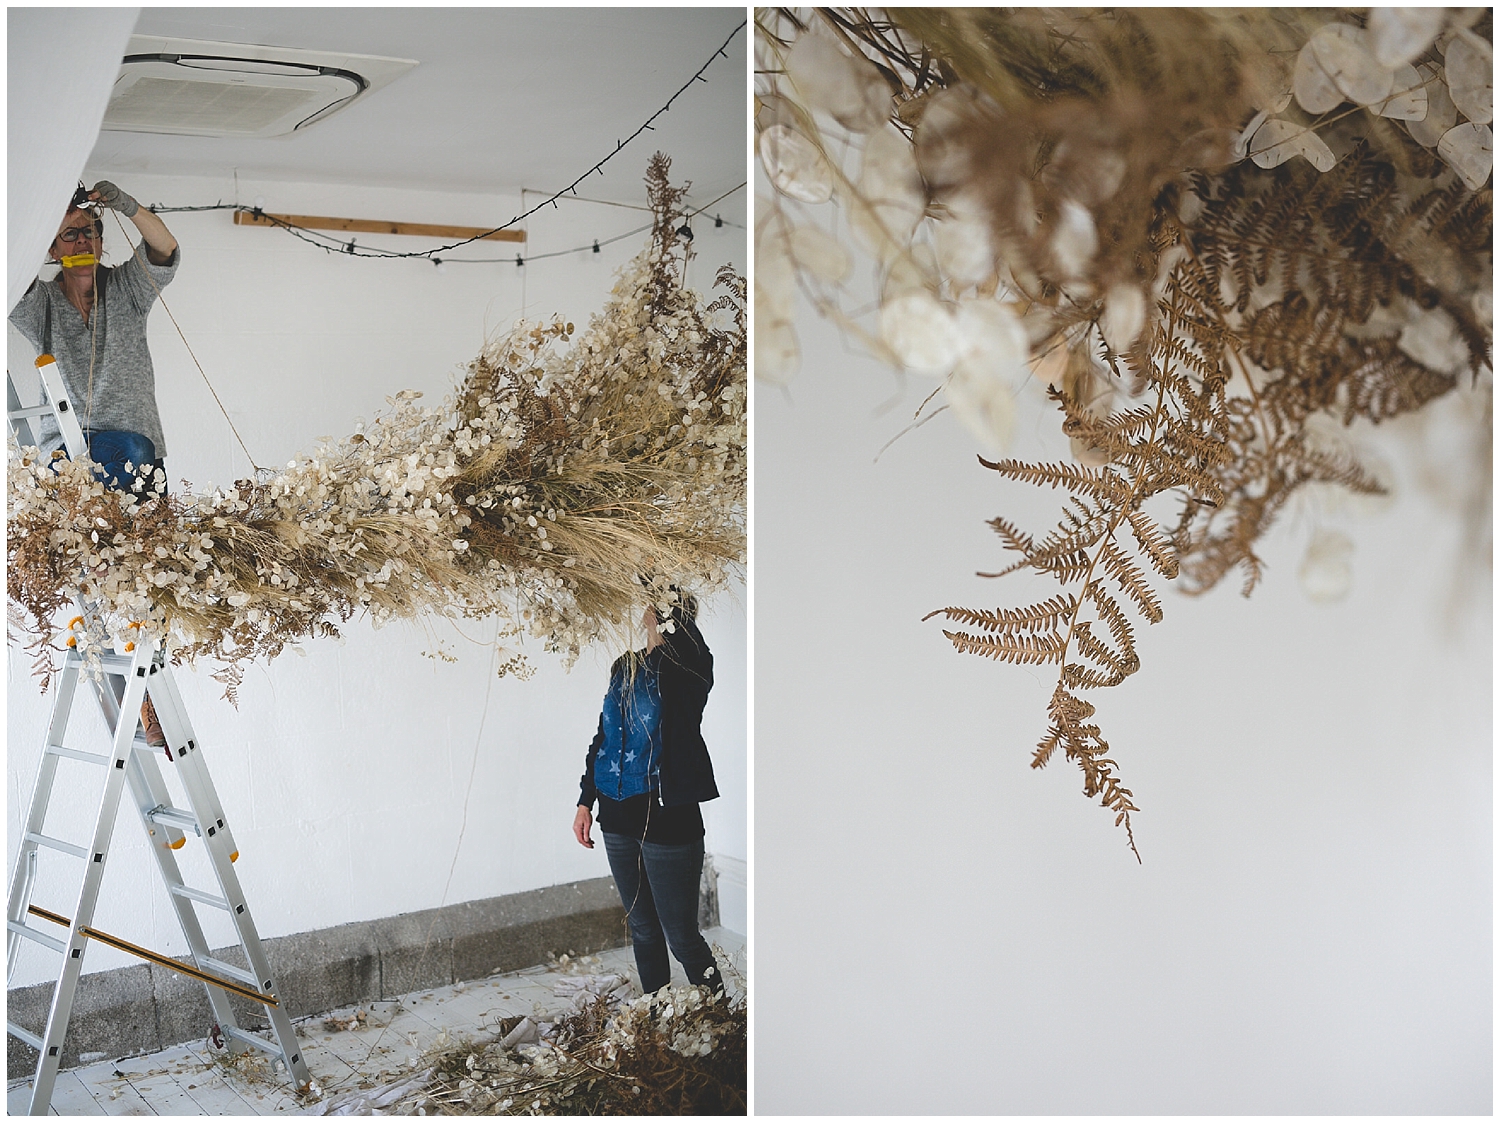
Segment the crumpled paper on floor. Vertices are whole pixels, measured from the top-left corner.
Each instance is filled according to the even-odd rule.
[[[544,1025],[549,1033],[552,1027],[551,1023],[538,1023],[529,1017],[525,1017],[499,1042],[501,1049],[515,1049],[524,1044],[539,1044],[542,1039],[542,1029]]]
[[[391,1113],[390,1109],[407,1096],[421,1092],[433,1076],[434,1069],[428,1068],[403,1079],[374,1088],[346,1092],[323,1101],[317,1114],[326,1116],[382,1115]]]
[[[617,1002],[624,1001],[630,997],[631,984],[625,976],[613,973],[566,977],[559,979],[552,990],[555,996],[569,999],[576,1009],[582,1009],[592,997],[608,997]]]

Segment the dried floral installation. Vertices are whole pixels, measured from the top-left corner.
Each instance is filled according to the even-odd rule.
[[[646,175],[655,224],[648,247],[623,269],[607,302],[581,333],[566,319],[520,324],[487,345],[441,409],[418,407],[416,392],[403,391],[371,425],[292,462],[286,470],[199,494],[135,495],[104,488],[85,465],[10,446],[8,552],[11,629],[26,635],[45,686],[61,624],[78,597],[99,613],[70,637],[85,654],[133,642],[141,629],[170,640],[175,659],[217,659],[231,700],[246,662],[275,656],[303,638],[337,635],[338,624],[366,612],[376,624],[426,613],[500,617],[502,638],[527,634],[570,661],[594,640],[623,634],[633,607],[648,599],[664,608],[678,595],[720,587],[743,567],[746,481],[746,281],[726,266],[716,278],[725,293],[708,304],[682,284],[688,248],[676,235],[686,189],[669,183],[669,159],[657,153]],[[511,653],[500,672],[530,673],[524,658]]]
[[[1491,374],[1491,14],[1489,9],[762,9],[758,11],[756,131],[761,168],[775,193],[757,199],[757,375],[785,381],[799,362],[793,307],[798,286],[821,313],[891,366],[940,379],[947,405],[987,444],[1005,446],[1018,387],[1033,377],[1049,388],[1073,462],[980,461],[1003,477],[1068,493],[1061,522],[1039,540],[1002,517],[990,524],[1023,568],[1056,578],[1064,592],[1024,608],[938,610],[961,629],[944,632],[959,651],[1059,669],[1034,767],[1062,750],[1135,847],[1130,818],[1137,810],[1084,693],[1120,683],[1139,668],[1132,617],[1163,618],[1151,573],[1197,594],[1238,569],[1247,595],[1262,575],[1257,545],[1296,490],[1317,482],[1378,493],[1379,479],[1322,437],[1329,423],[1379,422],[1413,411],[1465,383],[1489,389]],[[830,201],[879,270],[873,326],[845,308],[853,257],[813,208]]]

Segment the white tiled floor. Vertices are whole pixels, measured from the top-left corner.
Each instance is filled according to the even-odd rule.
[[[501,1018],[562,1010],[568,1001],[552,992],[565,973],[552,964],[520,971],[301,1019],[296,1023],[305,1059],[322,1096],[304,1099],[269,1070],[268,1059],[253,1055],[240,1067],[209,1050],[205,1042],[190,1043],[145,1056],[99,1062],[60,1073],[51,1102],[53,1115],[224,1115],[321,1114],[326,1101],[347,1091],[395,1082],[428,1047],[492,1032]],[[632,953],[627,948],[605,951],[582,967],[586,973],[623,973],[636,983]],[[703,934],[740,972],[744,967],[744,936],[717,927]],[[8,1083],[8,1113],[25,1113],[30,1080],[26,1078]],[[324,1026],[331,1017],[349,1020],[357,1008],[367,1012],[366,1024],[351,1031]],[[680,967],[673,962],[674,981],[682,982]],[[732,988],[737,980],[725,972]]]

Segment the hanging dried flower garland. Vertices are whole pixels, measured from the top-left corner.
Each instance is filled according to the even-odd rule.
[[[1061,522],[1039,541],[1002,517],[991,521],[1015,564],[1057,578],[1062,594],[1022,608],[939,610],[963,630],[944,632],[958,649],[1013,663],[1056,664],[1059,674],[1035,767],[1062,750],[1129,838],[1135,804],[1083,693],[1120,683],[1139,668],[1131,618],[1162,619],[1149,571],[1199,593],[1239,568],[1247,594],[1261,576],[1256,545],[1292,494],[1313,482],[1378,493],[1379,480],[1326,438],[1331,423],[1378,422],[1418,409],[1463,383],[1489,385],[1491,357],[1491,18],[1490,9],[1256,9],[760,9],[757,21],[757,141],[761,167],[775,194],[757,199],[756,375],[785,382],[799,363],[793,308],[797,287],[848,335],[895,368],[940,379],[946,403],[986,445],[1005,447],[1020,386],[1035,377],[1061,412],[1073,462],[982,461],[1004,477],[1068,492]],[[853,258],[821,204],[830,201],[878,268],[876,310],[868,319],[847,311]]]
[[[646,175],[655,222],[650,244],[620,275],[609,300],[581,334],[566,320],[520,324],[487,346],[442,409],[419,408],[415,391],[401,392],[372,424],[268,477],[201,494],[142,497],[103,488],[84,464],[41,457],[35,449],[10,448],[8,554],[12,627],[29,634],[39,676],[48,679],[57,624],[78,597],[101,612],[95,628],[74,633],[83,653],[133,641],[139,627],[170,638],[178,658],[210,657],[227,665],[218,675],[232,694],[244,665],[309,637],[337,635],[337,624],[365,612],[376,624],[429,612],[501,617],[501,636],[530,635],[569,661],[594,640],[623,632],[633,606],[649,599],[664,608],[680,593],[722,587],[743,566],[746,480],[746,336],[744,279],[725,267],[716,280],[727,292],[707,305],[681,284],[688,247],[675,234],[686,189],[670,186],[667,157],[657,154]],[[524,660],[513,655],[501,670],[528,672]]]

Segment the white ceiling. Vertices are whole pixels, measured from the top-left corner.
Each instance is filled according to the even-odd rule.
[[[663,106],[747,17],[743,7],[724,8],[142,8],[135,33],[416,59],[420,65],[397,81],[296,135],[264,139],[232,139],[102,132],[88,165],[121,173],[230,176],[282,180],[509,194],[525,189],[551,193],[573,182]],[[654,125],[577,190],[581,195],[628,203],[643,203],[646,159],[658,149],[673,157],[672,180],[693,182],[689,203],[698,207],[746,181],[746,27],[735,34],[727,49]],[[745,223],[747,189],[740,188],[714,207],[727,220]]]

